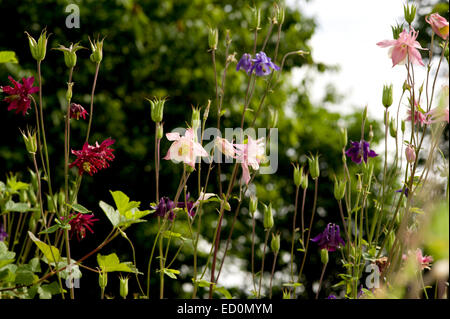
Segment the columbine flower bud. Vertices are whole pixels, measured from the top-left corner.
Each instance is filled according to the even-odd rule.
[[[317,179],[318,178],[320,174],[319,161],[319,155],[313,156],[311,154],[311,157],[308,157],[309,169],[310,174],[313,179]]]
[[[151,106],[151,117],[154,122],[157,123],[161,122],[163,118],[163,114],[164,106],[166,100],[164,99],[154,98],[153,100],[147,99],[150,102]]]
[[[280,234],[276,234],[275,236],[272,232],[271,248],[274,254],[278,254],[280,247]]]
[[[128,282],[129,278],[127,277],[121,277],[119,278],[120,282],[119,289],[120,287],[120,295],[123,299],[127,299],[126,298],[128,294]]]
[[[396,138],[397,134],[397,129],[395,125],[395,119],[393,118],[392,117],[389,123],[389,130],[391,137]]]
[[[326,249],[321,249],[320,254],[321,258],[321,262],[324,264],[327,264],[328,262],[328,250]]]
[[[296,187],[299,187],[301,184],[303,172],[303,167],[300,168],[298,164],[296,165],[294,165],[294,175],[293,173],[294,179],[294,183]]]
[[[416,158],[416,154],[413,146],[409,144],[405,150],[405,155],[408,162],[411,163],[415,162]]]
[[[411,7],[409,4],[405,4],[404,7],[404,17],[406,21],[409,25],[411,25],[415,18],[416,12],[416,6],[412,4]]]
[[[164,132],[163,125],[164,124],[160,123],[159,124],[157,127],[157,137],[158,139],[162,139]]]
[[[198,108],[193,108],[192,111],[192,122],[191,124],[194,131],[194,132],[198,132],[197,131],[200,126],[200,109]]]
[[[338,201],[343,199],[341,198],[343,198],[345,194],[346,184],[346,180],[338,180],[335,176],[334,191],[334,196]]]
[[[66,99],[69,104],[72,98],[72,89],[74,84],[75,83],[71,82],[66,84],[68,85],[67,89],[66,94]]]
[[[406,124],[404,120],[402,120],[401,123],[401,127],[402,133],[404,133],[406,128]]]
[[[383,86],[382,101],[383,106],[387,108],[391,106],[393,102],[393,86],[392,84],[388,85],[390,86],[386,85]]]
[[[345,148],[348,142],[347,129],[345,128],[341,128],[340,137],[339,135],[340,139],[340,144],[341,148]]]
[[[103,49],[103,44],[104,38],[100,41],[98,37],[97,40],[93,42],[92,42],[90,38],[89,37],[89,41],[91,46],[91,50],[92,52],[90,56],[90,60],[95,63],[99,63],[102,61],[103,55],[102,51]]]
[[[218,40],[218,29],[216,28],[210,28],[209,31],[208,40],[209,48],[212,50],[217,50]]]
[[[46,34],[46,30],[44,29],[41,33],[40,37],[39,38],[37,42],[31,35],[26,32],[24,33],[26,33],[28,37],[30,50],[33,57],[36,61],[41,61],[45,58],[46,54],[46,48],[48,40],[48,38]]]
[[[256,196],[252,196],[250,197],[249,210],[250,214],[252,215],[256,212],[258,204],[258,198]]]
[[[107,273],[108,272],[101,272],[103,271],[99,272],[99,285],[101,289],[105,289],[107,285],[108,280]]]
[[[22,131],[21,131],[28,153],[32,154],[36,154],[37,150],[37,145],[36,132],[34,131],[30,131],[28,128],[26,133]]]
[[[305,172],[303,175],[302,173],[301,184],[302,189],[306,189],[308,186],[308,177],[309,177],[308,173]]]
[[[273,227],[274,223],[272,208],[272,206],[270,202],[269,206],[264,205],[264,222],[263,220],[264,228],[267,230]]]
[[[403,84],[402,88],[403,92],[408,91],[410,91],[411,88],[409,84],[405,81]]]
[[[69,48],[63,47],[65,46],[60,45],[60,47],[55,49],[63,52],[64,56],[64,60],[66,65],[69,69],[75,67],[77,61],[77,57],[76,52],[77,51],[84,48],[77,43],[75,44],[71,44]]]

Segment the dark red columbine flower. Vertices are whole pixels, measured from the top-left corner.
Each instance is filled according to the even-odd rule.
[[[340,230],[339,226],[332,223],[329,223],[323,232],[310,241],[317,242],[321,250],[322,249],[326,249],[331,252],[342,246],[345,246],[345,242],[343,240],[340,236]]]
[[[8,95],[8,96],[4,98],[5,102],[9,103],[8,111],[16,110],[16,114],[21,112],[25,116],[27,112],[30,107],[31,102],[30,95],[39,91],[39,87],[33,87],[34,77],[24,78],[22,80],[23,84],[16,81],[10,76],[8,78],[14,86],[3,86],[1,87],[4,93]]]
[[[95,218],[94,219],[94,214],[92,214],[72,213],[69,217],[70,220],[69,223],[71,227],[70,232],[70,240],[73,236],[73,234],[76,234],[78,242],[85,238],[86,234],[86,229],[88,229],[91,233],[95,233],[94,232],[91,227],[92,227],[94,222],[100,220]]]
[[[114,149],[108,147],[114,144],[115,140],[108,138],[99,145],[97,141],[95,146],[90,145],[86,142],[81,150],[74,150],[70,151],[78,158],[68,166],[71,168],[77,166],[79,170],[79,175],[83,175],[84,172],[86,172],[91,176],[96,173],[100,170],[109,167],[108,161],[112,161],[115,157],[113,154]]]
[[[80,104],[72,103],[70,105],[70,117],[72,118],[76,118],[77,120],[81,117],[85,120],[86,115],[88,115],[88,113]]]

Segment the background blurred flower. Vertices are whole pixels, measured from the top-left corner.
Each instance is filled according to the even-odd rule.
[[[445,18],[441,16],[437,13],[434,13],[429,16],[425,17],[426,22],[430,24],[434,32],[439,36],[444,39],[447,39],[449,35],[449,23]]]

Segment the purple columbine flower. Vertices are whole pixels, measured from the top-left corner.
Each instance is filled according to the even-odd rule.
[[[395,192],[400,193],[402,193],[402,191],[406,198],[408,197],[409,193],[409,188],[407,187],[405,187],[404,193],[403,190],[403,188],[400,189],[395,191]]]
[[[337,297],[335,295],[331,294],[326,298],[329,299],[337,299]]]
[[[8,238],[8,234],[4,231],[4,226],[2,225],[0,225],[0,241],[4,241],[7,236]]]
[[[352,146],[344,153],[348,156],[349,156],[354,163],[359,164],[364,160],[365,163],[367,163],[368,157],[373,157],[371,158],[378,156],[373,150],[370,150],[370,146],[368,141],[363,140],[359,141],[361,142],[355,142],[351,141]]]
[[[249,75],[252,70],[252,66],[253,66],[251,54],[245,53],[241,58],[238,63],[236,69],[236,71],[240,71],[238,70],[243,69]]]
[[[345,246],[345,242],[340,236],[340,229],[338,225],[331,223],[329,223],[323,232],[311,240],[318,243],[320,249],[326,249],[330,252],[334,251],[342,246]]]
[[[262,51],[258,53],[257,53],[255,58],[251,60],[253,63],[253,65],[250,71],[250,74],[254,69],[257,76],[265,76],[271,73],[271,69],[273,69],[277,71],[281,69],[280,68],[272,62],[270,58],[263,52]]]
[[[168,219],[172,221],[174,219],[175,215],[173,211],[175,207],[175,206],[174,202],[167,197],[161,197],[159,202],[157,206],[151,206],[151,208],[155,210],[154,216],[165,217],[167,213],[168,215]]]

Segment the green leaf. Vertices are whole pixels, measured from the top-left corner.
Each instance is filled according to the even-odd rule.
[[[83,206],[79,204],[74,204],[70,205],[66,203],[66,205],[70,207],[75,211],[83,214],[87,214],[91,212],[90,210],[89,210]]]
[[[37,272],[41,272],[40,262],[39,258],[35,257],[36,258],[31,259],[29,263],[28,264],[30,268],[30,270],[36,273]]]
[[[219,293],[223,295],[226,299],[232,299],[232,295],[230,294],[228,290],[223,287],[220,287],[216,286],[215,288],[214,286],[214,291]]]
[[[44,234],[48,234],[52,233],[56,231],[60,228],[62,228],[60,224],[56,224],[50,227],[46,230],[44,230],[38,233],[39,235]]]
[[[28,234],[32,240],[38,247],[43,253],[46,258],[50,263],[59,261],[61,258],[60,254],[59,249],[53,246],[50,246],[39,240],[34,234],[29,231],[28,230]]]
[[[18,267],[14,264],[8,264],[0,269],[0,282],[9,282],[13,283],[15,280],[15,274]]]
[[[99,205],[102,209],[112,224],[114,228],[118,226],[120,221],[120,217],[119,212],[114,209],[113,207],[106,203],[100,200]]]
[[[17,181],[17,177],[15,176],[9,176],[7,180],[7,186],[8,190],[11,194],[15,194],[19,192],[21,190],[26,190],[29,188],[29,184],[21,182],[22,181]]]
[[[26,203],[15,203],[14,201],[10,200],[5,204],[5,206],[4,211],[15,212],[21,212],[21,213],[33,211],[39,211],[39,208],[32,208]]]
[[[203,287],[206,288],[211,286],[212,284],[213,286],[216,284],[205,280],[195,280],[193,277],[192,279],[193,283],[197,283],[199,287]]]
[[[103,272],[113,272],[117,271],[124,272],[128,272],[142,274],[133,266],[131,262],[123,262],[121,263],[118,257],[115,253],[111,253],[113,254],[102,256],[104,255],[98,254],[97,255],[97,261],[99,265]]]
[[[39,294],[39,299],[51,299],[52,297],[52,295],[59,294],[60,292],[60,288],[57,282],[55,281],[54,283],[41,285],[37,290],[37,291]]]
[[[113,197],[117,209],[121,215],[125,215],[126,213],[134,208],[138,208],[140,206],[140,202],[130,201],[129,197],[122,192],[120,191],[110,191]]]
[[[14,262],[16,254],[17,253],[13,252],[8,251],[8,249],[6,245],[3,241],[0,241],[0,269],[5,266],[13,262]]]
[[[14,51],[0,51],[0,63],[18,63],[18,60]]]
[[[283,286],[286,287],[299,287],[304,285],[300,283],[299,283],[284,283]]]
[[[170,237],[178,238],[184,241],[188,239],[184,237],[183,238],[182,234],[176,232],[172,232],[172,231],[167,230],[165,231],[164,231],[162,235],[163,235],[164,238],[172,238]]]
[[[19,269],[21,268],[17,269],[15,279],[15,284],[20,285],[30,285],[38,278],[31,270],[23,269]]]
[[[173,269],[163,268],[163,270],[164,274],[168,276],[173,279],[177,279],[176,275],[180,274],[180,271]]]

